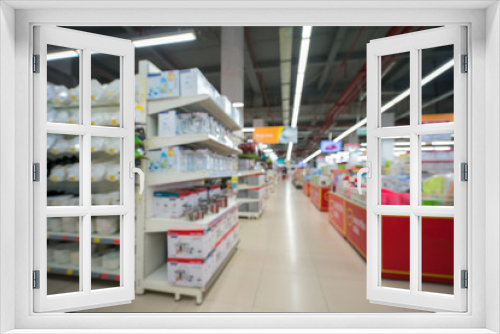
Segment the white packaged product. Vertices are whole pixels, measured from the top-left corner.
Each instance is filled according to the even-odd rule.
[[[47,218],[47,230],[51,232],[61,232],[62,230],[62,218],[58,218],[52,217],[51,218]]]
[[[106,166],[102,163],[93,163],[91,167],[91,181],[94,182],[98,182],[102,181],[105,177],[106,173]]]
[[[119,205],[121,204],[120,199],[120,192],[118,191],[114,191],[116,192],[111,192],[108,194],[110,202],[110,205]]]
[[[54,251],[54,261],[58,264],[66,264],[70,262],[70,249],[67,245],[63,244],[65,245],[59,245]]]
[[[96,217],[96,229],[98,234],[106,235],[110,235],[115,233],[117,232],[119,228],[119,224],[120,220],[119,217],[113,216],[104,216],[102,217]]]
[[[105,143],[105,139],[107,138],[101,137],[97,137],[93,136],[92,138],[91,136],[91,152],[95,152],[104,151]]]
[[[168,259],[167,270],[168,283],[181,286],[198,287],[204,287],[208,282],[212,276],[215,270],[213,254],[205,259]]]
[[[52,103],[52,100],[55,94],[56,86],[52,84],[48,83],[47,84],[47,103]]]
[[[173,70],[169,71],[164,71],[160,73],[156,73],[148,74],[147,83],[148,99],[154,99],[176,97],[180,96],[179,74],[179,70]]]
[[[55,122],[56,120],[57,115],[57,111],[53,108],[49,107],[47,107],[47,122]]]
[[[104,87],[103,88],[102,94],[101,96],[101,100],[106,103],[119,103],[120,97],[120,87],[121,89],[120,80],[116,79]]]
[[[105,269],[110,270],[114,270],[119,268],[120,264],[120,252],[118,251],[112,251],[103,255],[102,260],[102,267]]]
[[[158,137],[174,137],[177,133],[178,121],[177,112],[174,110],[159,113],[158,118]]]
[[[73,124],[78,124],[79,122],[79,110],[75,109],[76,110],[69,111],[68,123]]]
[[[180,70],[180,94],[183,96],[188,96],[205,94],[210,95],[210,84],[208,81],[198,68],[194,68],[192,69]]]
[[[69,98],[69,95],[68,88],[64,86],[60,85],[54,87],[52,98],[50,102],[55,105],[57,106],[61,106],[67,103]]]
[[[69,141],[61,137],[60,136],[52,146],[50,150],[51,153],[56,154],[60,154],[68,152],[70,144]]]
[[[76,87],[69,89],[69,100],[71,105],[78,105],[78,103],[80,99],[80,93],[79,86],[76,86]]]
[[[104,150],[107,154],[111,155],[115,155],[120,153],[120,139],[114,138],[104,138]]]
[[[67,166],[57,165],[55,167],[50,170],[49,180],[52,182],[61,182],[66,180],[67,178]]]
[[[208,256],[214,247],[216,242],[215,238],[215,234],[205,230],[184,231],[182,230],[172,230],[167,233],[168,258],[203,259]]]
[[[221,107],[227,115],[231,116],[232,114],[232,104],[230,100],[227,98],[228,97],[223,95],[221,101]]]
[[[77,217],[63,217],[62,220],[62,231],[68,233],[78,233],[79,231],[79,218]]]
[[[109,112],[105,112],[101,110],[96,110],[92,112],[91,117],[91,125],[102,126],[106,126],[111,125],[111,116]]]
[[[113,182],[119,181],[120,179],[120,165],[118,164],[108,164],[106,170],[106,180]]]
[[[120,113],[118,112],[111,112],[109,116],[109,120],[110,124],[108,125],[115,126],[119,126],[120,124]]]
[[[55,144],[60,137],[61,139],[61,135],[53,134],[48,134],[47,137],[47,150],[50,151]]]
[[[80,261],[79,260],[79,254],[80,254],[78,249],[74,250],[75,249],[71,249],[70,252],[70,263],[74,265],[78,265]]]
[[[68,139],[68,152],[75,153],[79,152],[80,142],[79,137],[77,136],[75,136]]]
[[[75,163],[67,166],[67,181],[74,182],[80,181],[79,180],[79,163]]]
[[[96,79],[92,79],[91,82],[91,99],[93,103],[99,101],[103,92],[103,90],[102,86]]]

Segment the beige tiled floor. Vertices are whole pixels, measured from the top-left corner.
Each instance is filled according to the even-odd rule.
[[[366,263],[356,252],[328,223],[326,213],[319,212],[305,195],[287,182],[280,185],[269,199],[265,212],[260,220],[240,220],[240,242],[238,250],[214,285],[208,292],[202,305],[197,306],[194,299],[183,297],[181,301],[175,302],[172,295],[150,292],[137,296],[131,304],[91,310],[91,312],[338,312],[415,312],[411,310],[372,304],[366,300]]]

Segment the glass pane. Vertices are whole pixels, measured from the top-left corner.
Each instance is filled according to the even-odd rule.
[[[79,112],[80,98],[79,80],[80,76],[80,50],[74,50],[56,46],[48,45],[47,48],[47,122],[74,124],[80,124],[80,110]]]
[[[57,217],[55,218],[47,218],[47,294],[57,294],[80,291],[79,275],[80,263],[79,234],[81,217]]]
[[[120,230],[121,216],[98,216],[91,218],[92,243],[91,248],[91,253],[92,289],[100,289],[120,286],[120,265],[121,261],[120,250]]]
[[[121,125],[120,101],[121,97],[120,75],[120,57],[98,53],[94,53],[91,57],[91,125],[102,126],[110,126],[117,127]]]
[[[422,291],[449,294],[453,294],[454,262],[454,219],[441,217],[421,217],[421,232],[422,238],[421,242],[422,254]]]
[[[80,137],[71,135],[47,134],[47,206],[65,206],[80,205],[79,195],[80,193],[80,167],[79,163]]]
[[[381,190],[380,205],[410,205],[410,187],[409,183],[410,179],[410,158],[409,154],[410,148],[410,144],[409,137],[400,137],[396,138],[383,138],[380,140],[381,156]]]
[[[410,125],[409,109],[410,111],[410,103],[409,99],[410,93],[410,52],[404,52],[404,53],[389,55],[381,58],[381,112],[383,113],[381,119],[381,126],[384,127]]]
[[[91,171],[91,195],[92,205],[120,205],[120,188],[121,166],[120,168],[121,139],[119,138],[91,137],[91,154],[92,158]]]
[[[425,206],[454,206],[454,138],[452,134],[437,134],[435,135],[427,135],[421,136],[422,182],[421,203]]]
[[[421,50],[422,85],[421,98],[422,117],[421,124],[436,123],[453,122],[454,108],[454,54],[453,45],[448,45],[435,48],[425,49]]]
[[[381,216],[381,267],[382,271],[381,276],[381,286],[404,289],[410,289],[409,274],[410,276],[410,217],[406,216]]]

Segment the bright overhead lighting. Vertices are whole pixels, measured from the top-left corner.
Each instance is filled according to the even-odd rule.
[[[395,142],[394,145],[399,146],[409,146],[410,144],[410,142]]]
[[[304,26],[302,32],[302,37],[299,56],[299,60],[298,64],[296,85],[295,92],[291,126],[296,128],[298,120],[298,116],[300,109],[301,100],[305,74],[306,69],[310,43],[310,38],[312,30],[312,26]]]
[[[447,70],[453,67],[454,62],[455,61],[451,60],[434,71],[424,78],[423,78],[421,82],[421,86],[423,86],[436,78]],[[382,114],[384,112],[405,98],[409,96],[410,92],[410,89],[407,89],[390,101],[383,106],[382,106],[381,110]],[[359,122],[348,129],[334,139],[333,141],[337,141],[341,140],[367,123],[367,118],[365,118]]]
[[[288,147],[287,151],[286,160],[291,161],[291,156],[293,145],[292,141],[291,143],[290,141]]]
[[[432,145],[454,145],[454,141],[434,141],[433,140]]]
[[[321,154],[321,150],[318,150],[312,154],[302,161],[305,163],[306,163],[315,157]]]
[[[69,51],[65,51],[49,53],[47,55],[47,61],[55,60],[60,59],[71,58],[79,56],[79,53],[75,50],[71,50]]]
[[[196,40],[196,35],[192,32],[183,32],[181,33],[173,34],[165,36],[152,38],[141,39],[132,41],[132,42],[136,48],[146,47],[151,46],[169,44],[184,42]]]
[[[367,146],[367,143],[361,143],[360,146],[365,147]]]
[[[450,146],[440,146],[436,147],[422,147],[421,150],[424,151],[447,151],[452,149],[452,147]]]
[[[243,128],[241,131],[245,133],[250,132],[254,132],[255,130],[255,128]]]
[[[236,108],[240,108],[244,107],[244,103],[242,102],[235,102],[231,105]]]

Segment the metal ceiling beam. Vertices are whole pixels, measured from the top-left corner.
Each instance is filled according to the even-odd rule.
[[[346,27],[338,27],[335,35],[333,39],[331,48],[328,55],[327,61],[323,70],[320,78],[317,85],[317,89],[319,90],[323,88],[330,73],[336,57],[340,48],[343,43],[344,38],[348,28]]]
[[[254,65],[247,47],[245,47],[244,56],[244,65],[245,74],[249,81],[253,93],[259,94],[263,94],[260,88],[258,79]]]

